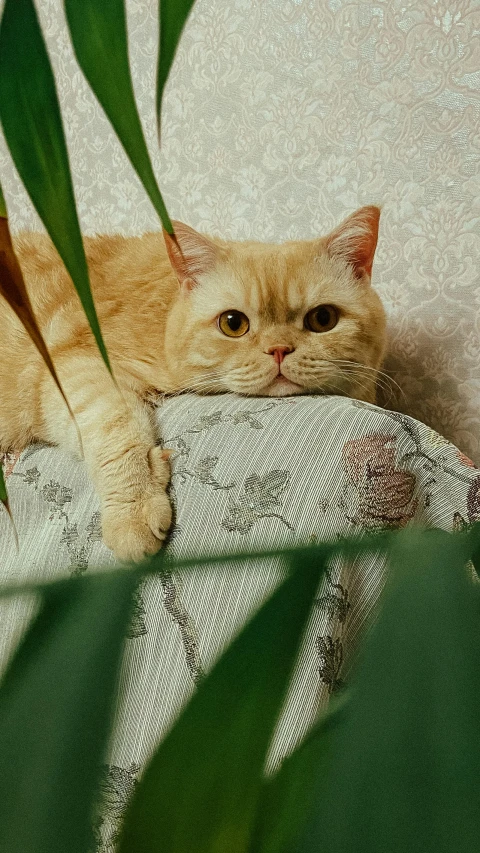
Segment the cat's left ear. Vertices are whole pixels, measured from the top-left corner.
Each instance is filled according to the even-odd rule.
[[[218,250],[213,241],[181,222],[174,220],[173,224],[176,240],[164,230],[163,234],[170,262],[180,284],[190,290],[197,285],[200,277],[213,269],[217,260]]]
[[[371,276],[373,262],[378,236],[380,213],[380,208],[376,206],[365,206],[350,216],[336,229],[327,238],[327,251],[331,257],[339,257],[348,263],[352,268],[357,279],[361,279],[365,275]]]

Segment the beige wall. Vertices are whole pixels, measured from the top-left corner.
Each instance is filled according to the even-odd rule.
[[[392,395],[388,406],[405,410],[447,435],[480,464],[480,194],[479,157],[480,149],[479,52],[480,3],[476,0],[392,0],[354,3],[332,0],[198,0],[187,26],[165,99],[161,154],[157,149],[154,117],[154,72],[156,45],[156,4],[151,0],[128,0],[130,39],[137,96],[160,183],[172,215],[198,227],[227,237],[278,240],[307,237],[324,232],[359,205],[372,202],[383,204],[382,228],[373,278],[389,311],[391,344],[388,366],[403,392]],[[74,61],[63,21],[61,0],[40,0],[39,5],[56,71],[70,149],[81,222],[85,232],[108,231],[140,232],[157,226],[155,215]],[[1,145],[0,169],[15,230],[39,225]]]

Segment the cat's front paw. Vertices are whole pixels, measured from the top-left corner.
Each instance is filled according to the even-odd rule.
[[[102,509],[102,533],[104,542],[113,552],[119,560],[132,562],[139,562],[147,556],[154,554],[160,549],[166,537],[172,521],[172,511],[170,501],[165,491],[169,478],[169,467],[165,460],[160,447],[152,447],[148,454],[149,475],[138,489],[130,490],[123,495],[110,496],[104,501]]]

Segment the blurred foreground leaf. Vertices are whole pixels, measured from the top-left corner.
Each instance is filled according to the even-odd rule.
[[[295,845],[307,820],[312,818],[316,806],[314,780],[320,773],[327,781],[334,758],[332,751],[333,734],[344,719],[348,697],[343,695],[340,699],[333,699],[328,710],[317,723],[299,747],[285,759],[279,771],[271,778],[265,780],[258,804],[256,824],[249,853],[289,853],[297,849]]]
[[[6,204],[0,185],[0,292],[20,320],[43,359],[53,379],[63,398],[72,419],[76,425],[74,416],[59,380],[53,363],[36,320],[17,257],[14,250],[8,223]],[[81,436],[77,426],[77,436],[81,448],[82,446]]]
[[[5,479],[3,471],[3,467],[0,462],[0,500],[5,504],[7,503],[8,499],[7,491],[6,486]]]
[[[0,455],[0,500],[3,504],[8,514],[11,524],[14,536],[15,543],[18,550],[18,534],[13,516],[11,511],[3,468],[1,454]]]
[[[126,17],[124,0],[64,0],[67,19],[76,56],[82,70],[117,134],[153,205],[166,231],[173,235],[173,228],[155,178],[135,101],[128,56]]]
[[[156,103],[157,107],[157,124],[160,132],[161,112],[163,94],[183,28],[193,5],[194,0],[160,0],[159,12],[160,16],[160,22],[159,55],[157,73]]]
[[[300,644],[303,631],[325,562],[306,554],[295,572],[283,582],[232,643],[200,686],[187,707],[161,745],[139,784],[127,814],[120,849],[121,853],[232,853],[243,853],[247,851],[262,781],[265,758]]]
[[[0,458],[0,500],[4,505],[10,516],[10,509],[8,500],[8,496],[3,468]]]
[[[439,531],[422,532],[410,530],[397,536],[392,552],[391,572],[393,579],[378,620],[366,644],[361,663],[351,685],[351,700],[343,722],[332,735],[332,752],[335,757],[327,778],[317,773],[315,815],[295,853],[386,853],[473,853],[478,847],[480,835],[480,630],[479,588],[468,580],[465,564],[473,550],[473,537],[461,539]]]
[[[135,571],[127,571],[113,575],[105,574],[56,584],[44,592],[41,607],[10,665],[0,686],[0,849],[8,853],[85,853],[90,850],[92,812],[111,722],[111,714],[119,662],[134,589],[139,578]]]
[[[111,371],[91,292],[87,264],[77,215],[64,133],[54,79],[46,48],[32,0],[6,0],[0,27],[0,116],[6,140],[16,167],[31,199],[71,277],[79,296],[92,331],[106,366]]]

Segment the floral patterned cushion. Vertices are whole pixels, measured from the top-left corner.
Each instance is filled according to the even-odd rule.
[[[157,410],[163,444],[172,450],[172,498],[175,508],[175,524],[167,550],[176,557],[287,545],[369,531],[418,524],[454,529],[480,518],[480,473],[466,456],[430,428],[401,414],[341,397],[243,398],[232,395],[208,397],[186,396],[164,400]],[[144,581],[137,594],[123,665],[113,744],[104,778],[107,808],[97,827],[99,853],[110,851],[115,829],[138,772],[204,672],[208,671],[225,645],[279,580],[279,565],[266,558],[252,566],[245,563],[232,570],[209,572],[200,569],[182,577],[171,573]],[[98,502],[82,464],[52,447],[36,445],[5,461],[8,488],[20,542],[18,553],[6,512],[0,519],[0,582],[83,573],[116,563],[101,541]],[[353,562],[332,564],[316,600],[296,671],[269,757],[269,767],[274,768],[304,734],[319,709],[347,676],[349,662],[385,582],[385,565],[377,556],[365,556]],[[1,619],[0,653],[5,664],[33,609],[30,600],[0,601]]]

